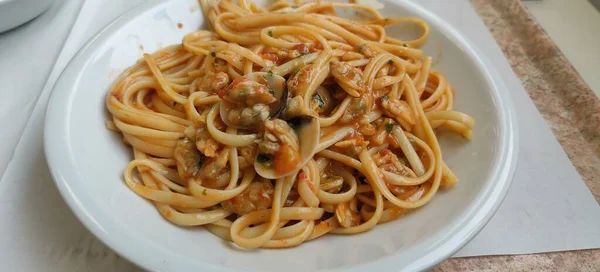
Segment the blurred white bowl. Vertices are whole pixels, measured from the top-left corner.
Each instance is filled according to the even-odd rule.
[[[0,33],[11,29],[21,25],[31,20],[45,11],[50,7],[54,0],[0,0]]]

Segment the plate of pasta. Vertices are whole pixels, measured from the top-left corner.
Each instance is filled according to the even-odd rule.
[[[168,271],[208,270],[213,271],[257,270],[262,271],[362,270],[371,269],[412,271],[427,269],[458,251],[489,221],[510,186],[518,149],[512,105],[502,81],[482,54],[454,29],[431,13],[408,1],[344,1],[156,0],[147,2],[123,15],[85,45],[62,73],[51,96],[45,123],[45,151],[52,175],[62,196],[84,225],[115,251],[147,270]]]

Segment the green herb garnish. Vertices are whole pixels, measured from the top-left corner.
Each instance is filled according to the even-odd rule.
[[[388,64],[393,65],[394,63],[394,61],[390,59],[388,62]]]
[[[314,97],[315,101],[316,99],[318,103],[320,108],[323,108],[325,104],[322,98],[319,94],[316,94]]]
[[[298,8],[298,6],[296,5],[292,5],[294,6],[290,6],[294,9]]]
[[[210,53],[212,57],[216,57],[216,53],[214,52],[212,52]]]
[[[293,75],[297,74],[299,72],[300,68],[299,67],[295,67],[292,72]]]
[[[386,96],[383,96],[380,98],[381,102],[385,102],[389,100],[389,98],[386,94]]]
[[[408,47],[408,44],[404,43],[403,42],[403,47]]]
[[[385,128],[387,132],[391,132],[393,130],[394,124],[392,123],[387,123],[386,125],[385,123]]]
[[[202,191],[202,195],[207,195],[207,189],[205,189]]]
[[[265,163],[270,161],[271,159],[270,157],[264,154],[260,153],[259,153],[256,158],[256,161],[260,163]]]
[[[271,29],[270,31],[269,29],[268,34],[270,37],[273,37],[273,33]]]
[[[269,70],[267,73],[271,75],[273,74],[272,70]]]

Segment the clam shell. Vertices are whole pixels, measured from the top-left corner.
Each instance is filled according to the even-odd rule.
[[[266,72],[255,72],[244,76],[242,76],[248,80],[259,82],[265,82],[273,92],[273,94],[277,100],[276,102],[269,104],[270,110],[270,117],[273,118],[279,116],[285,107],[287,101],[288,95],[287,87],[285,78],[281,77],[281,76]],[[240,106],[238,106],[233,104],[222,99],[220,109],[220,116],[224,123],[232,127],[239,129],[249,129],[249,126],[243,126],[231,123],[228,119],[227,116],[230,110]]]
[[[320,126],[317,118],[307,115],[302,115],[286,120],[294,129],[299,141],[300,157],[301,157],[300,161],[293,169],[283,173],[276,173],[275,169],[272,166],[273,164],[259,162],[255,159],[254,167],[256,172],[261,176],[268,179],[275,179],[289,175],[301,169],[314,155],[318,147],[320,135]]]

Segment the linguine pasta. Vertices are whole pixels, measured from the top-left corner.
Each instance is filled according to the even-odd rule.
[[[127,186],[140,196],[151,201],[166,220],[181,226],[203,226],[213,234],[247,248],[274,248],[291,247],[327,234],[353,234],[367,231],[379,224],[391,221],[429,202],[441,187],[453,187],[459,180],[444,162],[434,129],[443,127],[470,139],[474,120],[466,114],[453,110],[454,90],[443,75],[432,68],[432,59],[417,48],[426,41],[429,32],[427,24],[418,18],[385,18],[369,7],[352,3],[300,2],[278,1],[264,9],[247,0],[223,1],[200,0],[201,5],[212,29],[186,34],[181,44],[167,47],[151,54],[144,54],[143,59],[123,73],[110,89],[105,105],[113,116],[106,126],[122,134],[124,142],[133,148],[134,159],[126,166],[124,176]],[[424,34],[416,40],[402,41],[386,35],[385,25],[408,22],[419,25]],[[336,16],[335,8],[353,9],[368,15],[361,22]]]

